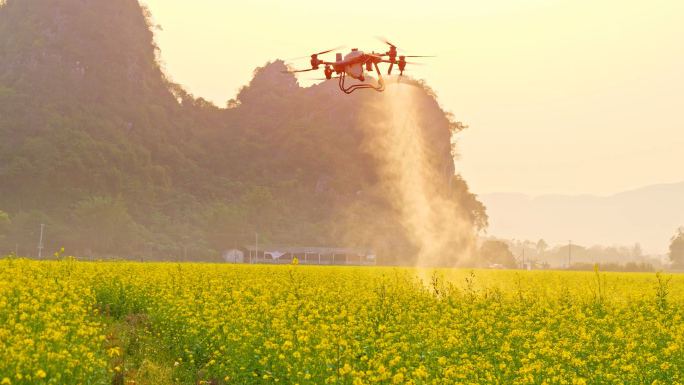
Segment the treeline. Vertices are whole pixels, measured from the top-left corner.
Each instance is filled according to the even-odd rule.
[[[529,263],[532,269],[547,269],[592,270],[595,263],[601,271],[641,271],[648,272],[670,267],[669,261],[661,256],[650,255],[645,252],[638,242],[633,246],[607,246],[595,245],[588,247],[570,243],[550,247],[548,243],[542,239],[536,242],[528,240],[514,240],[491,238],[482,238],[480,244],[480,259],[484,268],[484,264],[501,264],[508,268],[520,268],[523,262]]]
[[[601,263],[591,264],[593,263],[577,262],[572,264],[566,269],[573,271],[594,271],[595,266],[599,271],[606,272],[655,272],[656,269],[651,262],[639,262],[629,261],[623,264],[615,262]]]
[[[337,91],[333,81],[302,89],[293,74],[283,74],[285,63],[277,60],[255,70],[253,78],[223,109],[192,95],[165,77],[159,63],[160,53],[153,40],[154,25],[148,10],[135,0],[84,2],[77,0],[9,0],[0,9],[0,208],[5,214],[0,221],[0,254],[18,250],[20,256],[36,257],[42,223],[45,255],[63,247],[71,254],[89,257],[110,257],[181,260],[214,260],[221,250],[253,241],[257,232],[260,243],[311,246],[374,247],[384,264],[413,264],[417,249],[403,229],[398,212],[387,199],[372,149],[364,148],[365,138],[372,129],[362,117],[370,103],[377,103],[382,94],[358,92],[348,96]],[[422,90],[416,100],[419,120],[436,174],[443,175],[444,195],[466,209],[474,232],[487,226],[486,209],[469,190],[466,181],[453,173],[452,135],[462,129],[438,104],[435,94],[424,83],[409,81]]]

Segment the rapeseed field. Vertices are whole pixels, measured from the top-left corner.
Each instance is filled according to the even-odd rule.
[[[507,271],[349,267],[189,264],[181,263],[81,262],[68,258],[57,261],[35,261],[8,257],[0,260],[0,384],[339,384],[681,384],[684,371],[683,277],[658,274]]]

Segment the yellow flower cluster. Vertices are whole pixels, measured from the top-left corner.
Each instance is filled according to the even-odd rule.
[[[102,379],[107,368],[107,361],[100,351],[105,338],[103,326],[98,320],[92,307],[95,301],[88,284],[89,280],[87,276],[90,272],[87,266],[68,259],[58,263],[50,262],[41,263],[27,260],[15,260],[8,258],[0,261],[0,384],[76,383]]]
[[[653,274],[486,271],[393,269],[389,268],[245,265],[111,262],[45,262],[0,260],[0,380],[13,384],[33,381],[85,382],[97,376],[107,382],[115,375],[139,371],[136,354],[167,368],[176,383],[217,383],[238,384],[276,382],[291,384],[624,384],[681,383],[684,372],[683,278],[678,276],[669,281]],[[120,349],[105,349],[102,322],[122,322],[137,326],[130,344]],[[121,354],[121,364],[115,367],[110,363]]]

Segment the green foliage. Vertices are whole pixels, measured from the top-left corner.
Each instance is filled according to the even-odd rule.
[[[16,383],[163,384],[266,384],[438,383],[505,384],[558,382],[568,384],[675,384],[684,375],[684,356],[678,353],[683,331],[684,280],[654,274],[534,272],[452,269],[435,269],[428,283],[415,276],[427,273],[413,269],[348,267],[195,264],[189,263],[80,262],[69,259],[37,262],[24,259],[0,258],[0,316],[13,332],[4,334],[0,376]],[[40,369],[44,374],[27,380]]]
[[[684,268],[684,227],[679,227],[676,233],[670,240],[669,252],[668,256],[672,264],[672,268],[680,270]]]
[[[542,266],[547,263],[553,266],[566,266],[570,256],[571,270],[592,271],[594,263],[598,264],[601,271],[631,271],[654,272],[662,266],[662,261],[647,254],[638,242],[631,246],[603,246],[599,245],[587,246],[578,245],[574,242],[570,245],[566,243],[560,243],[551,248],[545,240],[541,239],[536,242],[528,240],[517,240],[503,239],[515,255],[520,255],[524,251],[526,260],[542,262]]]
[[[132,218],[128,213],[123,201],[120,195],[115,198],[108,197],[104,198],[97,196],[78,202],[73,211],[75,222],[78,226],[79,233],[89,241],[93,250],[98,250],[104,253],[124,253],[130,250],[130,235],[128,231],[132,223]]]
[[[8,214],[0,210],[0,231],[6,231],[9,229],[12,222],[9,218]]]
[[[667,310],[668,305],[667,301],[667,297],[670,292],[669,286],[672,279],[672,275],[665,280],[662,276],[662,269],[656,273],[657,282],[656,289],[656,303],[661,311]]]
[[[5,243],[6,243],[6,235],[11,225],[11,221],[9,218],[8,214],[0,210],[0,242]]]
[[[253,78],[223,110],[166,79],[157,62],[160,53],[154,43],[149,10],[135,1],[119,0],[83,3],[77,0],[8,0],[0,11],[0,205],[13,222],[0,244],[0,250],[11,251],[17,243],[21,255],[34,256],[38,240],[35,233],[41,222],[46,224],[45,245],[56,248],[65,247],[76,255],[96,257],[128,256],[145,259],[206,260],[215,257],[216,251],[251,242],[258,231],[263,244],[370,247],[385,256],[414,257],[415,250],[379,185],[378,164],[362,146],[369,127],[360,114],[379,93],[340,94],[331,83],[301,89],[293,75],[280,73],[287,67],[280,60],[255,69]],[[440,108],[434,93],[423,83],[415,83],[424,90],[416,102],[436,169],[453,171],[451,134],[459,130],[451,116]],[[466,182],[457,174],[451,182],[451,197],[467,209],[474,229],[483,230],[487,224],[485,208],[469,190]],[[385,259],[384,263],[408,263],[412,261]]]
[[[485,240],[480,247],[478,260],[486,264],[486,266],[494,264],[500,264],[508,268],[514,268],[518,267],[516,262],[515,257],[509,249],[507,244],[505,242],[496,240]]]

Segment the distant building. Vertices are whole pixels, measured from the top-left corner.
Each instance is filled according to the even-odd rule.
[[[333,265],[376,265],[376,256],[374,251],[369,249],[337,248],[305,247],[292,247],[278,246],[258,247],[250,245],[245,245],[237,249],[229,249],[222,252],[223,259],[227,262],[232,263],[284,264],[288,264],[292,263],[293,258],[297,258],[299,264]]]
[[[243,259],[244,254],[242,250],[236,249],[227,249],[229,250],[224,250],[222,253],[222,258],[223,258],[225,262],[232,263],[243,263],[244,261],[244,257]]]

